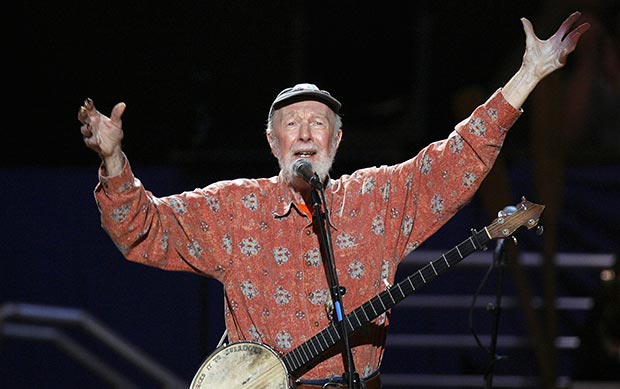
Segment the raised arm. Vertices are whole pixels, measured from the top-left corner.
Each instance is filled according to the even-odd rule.
[[[590,23],[584,23],[571,30],[572,26],[581,16],[581,12],[574,12],[561,25],[559,29],[548,40],[540,40],[536,35],[530,21],[525,18],[521,18],[526,37],[526,47],[521,66],[517,72],[506,84],[502,90],[505,99],[516,108],[520,108],[526,99],[540,81],[549,74],[565,65],[567,56],[574,51],[581,35],[590,28]]]
[[[113,109],[109,118],[102,114],[96,109],[92,100],[89,97],[80,108],[78,114],[78,120],[82,123],[81,130],[84,142],[87,147],[97,152],[103,161],[106,176],[115,176],[121,173],[124,162],[124,158],[121,147],[121,142],[123,138],[122,122],[121,117],[126,107],[125,103],[117,103]]]

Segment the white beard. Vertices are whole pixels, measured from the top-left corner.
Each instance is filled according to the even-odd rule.
[[[284,179],[290,183],[295,187],[306,187],[307,185],[306,181],[302,178],[295,175],[293,171],[293,164],[301,157],[293,155],[282,156],[278,140],[275,137],[272,146],[272,151],[278,160],[279,166],[283,174]],[[337,148],[337,143],[333,142],[331,147],[326,156],[320,158],[314,161],[312,165],[314,171],[323,183],[328,176],[334,161]],[[320,151],[316,154],[320,154]]]

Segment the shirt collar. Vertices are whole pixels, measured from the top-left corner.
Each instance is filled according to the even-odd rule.
[[[284,178],[281,171],[278,176],[274,177],[277,187],[277,201],[276,206],[272,213],[275,219],[280,219],[288,217],[293,209],[301,216],[308,218],[312,223],[312,219],[307,216],[306,213],[296,204],[304,202],[302,198]],[[331,179],[328,175],[325,186],[326,198],[331,193],[338,190],[339,186],[339,181]],[[314,209],[311,205],[307,205],[308,209],[313,213]],[[330,224],[333,228],[337,229],[331,222]]]

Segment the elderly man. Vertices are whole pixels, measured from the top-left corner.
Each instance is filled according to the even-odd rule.
[[[299,168],[300,159],[315,173],[324,191],[325,207],[330,210],[329,228],[333,236],[333,253],[338,276],[347,291],[343,298],[344,308],[356,308],[392,284],[399,262],[444,224],[470,200],[495,161],[508,130],[519,116],[525,99],[544,77],[562,66],[589,25],[584,23],[571,30],[580,13],[571,14],[550,39],[543,41],[537,38],[529,21],[522,18],[526,39],[526,48],[521,67],[509,81],[456,127],[446,139],[431,144],[404,162],[395,165],[365,168],[335,179],[328,175],[343,134],[339,112],[342,104],[329,93],[309,83],[299,84],[278,94],[269,111],[266,138],[280,166],[279,175],[270,178],[240,179],[213,183],[203,188],[164,197],[154,197],[134,175],[120,144],[124,136],[121,119],[126,104],[116,104],[109,118],[98,112],[89,98],[80,109],[78,115],[85,144],[101,156],[100,181],[94,192],[103,226],[126,259],[168,270],[187,271],[219,280],[225,287],[225,319],[230,342],[249,341],[267,345],[278,355],[285,355],[303,344],[334,321],[334,306],[324,263],[325,249],[318,234],[311,195],[315,189]],[[376,318],[351,335],[354,363],[365,388],[380,387],[379,371],[389,322],[387,312],[381,312]],[[347,366],[336,350],[290,373],[291,385],[309,388],[342,383]],[[257,387],[281,387],[279,383]],[[206,387],[213,387],[218,383],[206,383]]]

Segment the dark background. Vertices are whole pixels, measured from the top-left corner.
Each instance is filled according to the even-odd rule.
[[[618,1],[429,1],[375,3],[310,1],[192,1],[159,3],[142,1],[22,2],[22,14],[11,38],[18,51],[16,66],[7,76],[18,124],[4,127],[6,142],[0,157],[2,236],[0,251],[0,303],[20,302],[77,308],[90,313],[189,382],[203,357],[216,346],[223,322],[219,284],[187,274],[168,273],[124,261],[100,227],[92,192],[97,180],[98,157],[83,145],[77,118],[77,110],[87,96],[107,115],[118,101],[126,101],[124,147],[137,175],[157,196],[178,192],[228,178],[276,175],[277,165],[263,136],[269,104],[279,91],[298,82],[311,82],[329,91],[343,103],[344,137],[334,168],[334,176],[362,167],[402,161],[429,142],[445,137],[462,116],[457,97],[472,89],[487,96],[503,85],[519,67],[525,39],[519,17],[528,16],[540,38],[547,38],[574,9],[594,12],[618,48]],[[565,212],[560,225],[558,251],[618,253],[620,151],[618,110],[608,109],[568,148]],[[83,374],[49,344],[7,338],[0,343],[0,387],[30,387],[43,379],[45,387],[96,386],[97,380]],[[536,200],[531,175],[527,103],[503,150],[514,185],[515,202],[523,193]],[[468,229],[490,220],[475,201],[426,244],[428,248],[449,248],[467,236]],[[586,53],[575,52],[563,72],[571,74],[571,61]],[[528,249],[540,248],[534,239]]]
[[[258,156],[272,161],[262,135],[268,107],[279,90],[305,80],[329,90],[343,102],[348,142],[355,144],[359,133],[372,142],[359,144],[375,154],[390,154],[373,146],[376,141],[401,153],[445,135],[455,122],[449,107],[451,95],[459,88],[474,83],[494,91],[519,67],[519,61],[508,57],[522,52],[524,41],[519,17],[536,15],[538,1],[522,1],[517,8],[505,2],[483,1],[473,6],[464,2],[392,2],[383,6],[361,5],[356,2],[226,2],[187,2],[154,5],[148,2],[127,2],[122,5],[93,1],[64,6],[25,2],[25,18],[20,27],[25,51],[24,76],[28,122],[38,133],[22,132],[29,147],[17,149],[9,162],[30,165],[93,164],[97,157],[82,147],[74,114],[86,96],[93,98],[99,109],[108,114],[117,101],[127,102],[125,147],[132,160],[143,163],[187,162],[188,152],[197,152],[199,160],[206,158],[204,150],[247,150]],[[423,126],[414,126],[399,136],[409,141],[405,144],[382,134],[413,113],[420,113]],[[363,151],[352,151],[361,162],[383,159],[365,155]],[[49,150],[52,144],[63,149]]]

